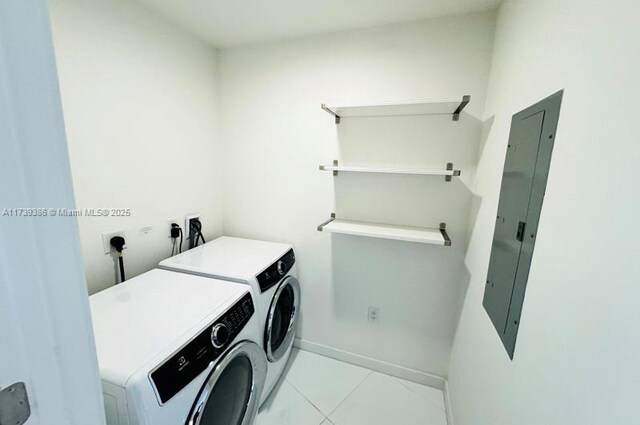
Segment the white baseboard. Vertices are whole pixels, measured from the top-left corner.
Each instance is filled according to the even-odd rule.
[[[447,421],[447,425],[454,425],[454,422],[452,406],[451,401],[448,381],[445,381],[444,390],[443,389],[444,395]]]
[[[293,346],[301,349],[341,361],[359,366],[382,373],[442,390],[446,389],[446,379],[442,377],[382,361],[370,358],[357,354],[298,338],[295,338]]]

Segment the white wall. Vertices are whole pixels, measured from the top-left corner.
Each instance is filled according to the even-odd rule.
[[[219,56],[222,137],[224,141],[225,173],[224,231],[227,235],[291,242],[297,251],[302,291],[302,325],[299,332],[302,339],[425,372],[445,376],[465,279],[462,267],[471,194],[459,180],[449,184],[442,178],[340,175],[334,179],[331,174],[318,171],[318,165],[339,159],[345,163],[400,165],[444,165],[452,159],[467,178],[473,170],[481,125],[477,118],[483,109],[491,55],[495,14],[487,12],[335,34],[221,50]],[[463,93],[472,95],[469,113],[457,124],[449,116],[346,119],[336,128],[330,115],[320,109],[320,102],[462,97]],[[447,221],[455,245],[451,248],[320,233],[315,228],[335,210],[339,217],[420,226],[436,226],[441,221]],[[367,308],[371,305],[381,308],[380,324],[367,323]]]
[[[222,234],[220,151],[216,120],[216,58],[213,49],[178,29],[172,24],[133,2],[124,0],[51,0],[51,16],[77,205],[81,208],[114,207],[131,208],[131,218],[79,218],[80,233],[90,293],[115,283],[114,260],[102,250],[101,233],[122,229],[127,232],[126,269],[130,277],[150,269],[171,253],[167,219],[178,216],[183,224],[184,215],[200,212],[208,238]],[[140,228],[154,226],[151,234],[141,235]]]
[[[472,277],[454,347],[449,375],[456,425],[635,424],[640,416],[638,367],[640,356],[640,282],[638,238],[640,159],[636,115],[638,110],[640,63],[637,20],[640,4],[631,0],[615,2],[564,0],[517,1],[506,2],[500,10],[485,119],[495,119],[482,153],[474,189],[483,199],[466,259]],[[511,115],[562,88],[565,92],[542,213],[514,357],[511,362],[481,305]]]

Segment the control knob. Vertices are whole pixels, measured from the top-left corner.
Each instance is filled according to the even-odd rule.
[[[227,328],[223,323],[219,323],[213,327],[211,335],[211,339],[212,345],[216,348],[220,348],[228,341],[229,337],[229,332]]]

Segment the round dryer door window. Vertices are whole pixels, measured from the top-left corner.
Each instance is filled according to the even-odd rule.
[[[187,421],[187,425],[248,425],[252,423],[257,413],[260,396],[266,377],[266,361],[263,351],[253,342],[243,342],[230,349],[214,368],[201,391]]]
[[[297,323],[300,300],[300,288],[298,280],[292,276],[287,276],[281,283],[275,293],[270,306],[265,332],[265,346],[268,360],[272,362],[278,361],[287,351],[292,345],[295,332],[295,327]]]

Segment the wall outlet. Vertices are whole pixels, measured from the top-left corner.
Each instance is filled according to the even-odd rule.
[[[179,219],[176,217],[171,218],[167,219],[167,237],[170,238],[171,238],[171,232],[172,226],[170,226],[174,223],[180,225]]]
[[[378,323],[380,319],[380,308],[378,307],[370,306],[368,310],[368,321],[372,323]]]
[[[193,219],[200,219],[200,217],[199,213],[196,213],[188,215],[185,218],[185,223],[183,228],[184,236],[187,238],[190,232],[190,220]]]
[[[118,230],[113,232],[106,232],[101,234],[103,249],[105,254],[109,254],[116,251],[110,244],[110,239],[116,236],[121,236],[126,240],[125,230]],[[123,249],[127,248],[126,243]]]
[[[191,248],[192,241],[191,220],[196,219],[200,220],[200,216],[198,212],[193,214],[187,215],[185,218],[185,226],[183,229],[183,233],[184,237],[187,242],[189,248]]]

